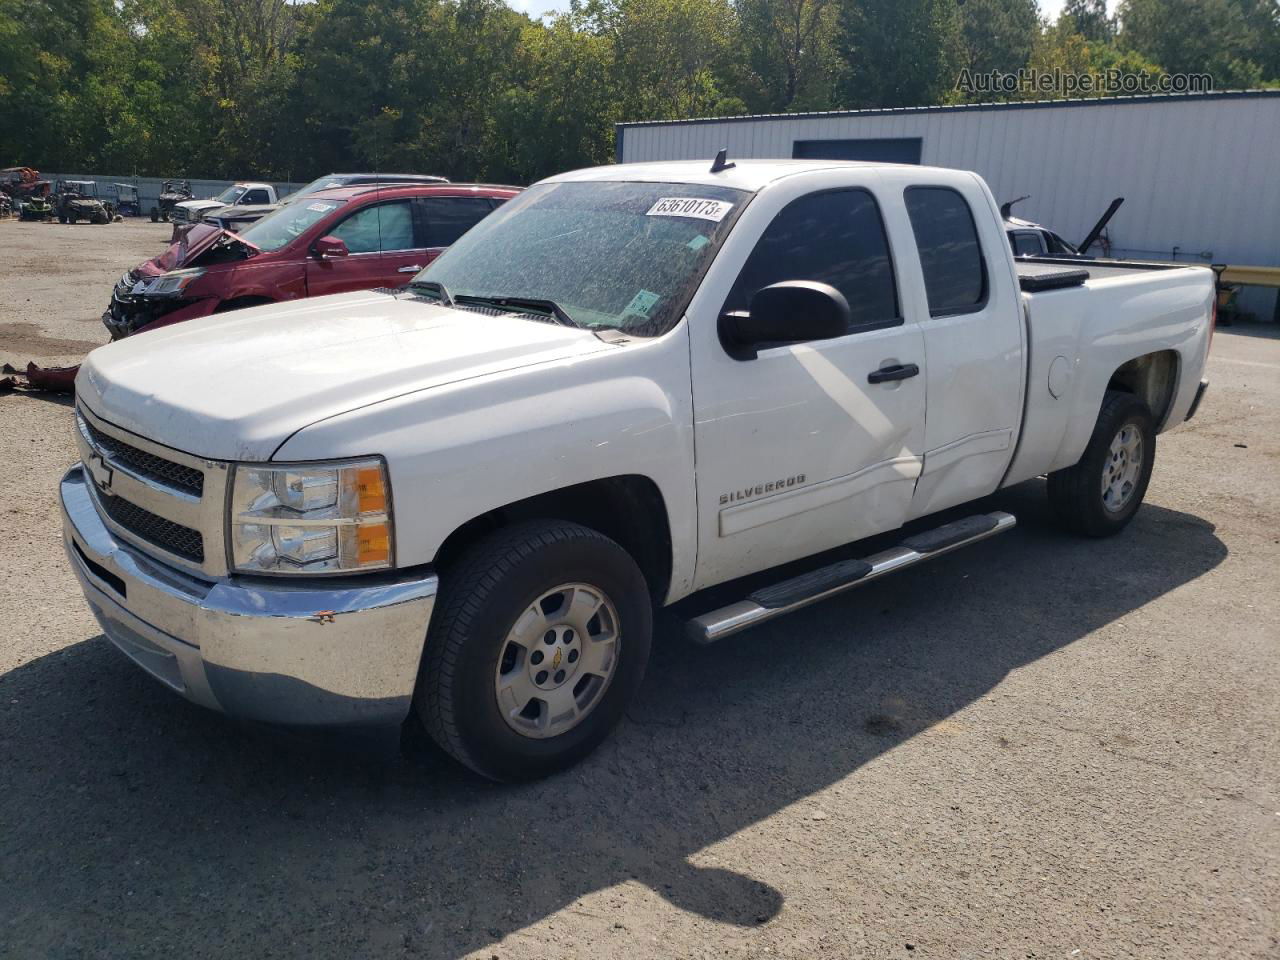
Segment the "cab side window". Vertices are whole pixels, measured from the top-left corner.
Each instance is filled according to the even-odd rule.
[[[884,225],[878,206],[870,193],[862,188],[814,193],[790,202],[770,223],[743,267],[726,302],[725,311],[746,311],[753,294],[766,286],[791,279],[829,283],[845,296],[851,311],[850,331],[901,323],[893,266]]]
[[[478,197],[425,197],[418,201],[426,223],[427,241],[425,246],[430,248],[450,246],[468,230],[491,212],[492,208],[488,198]]]
[[[379,204],[363,208],[350,216],[331,231],[331,235],[343,240],[351,254],[386,252],[418,248],[414,238],[413,223],[410,205],[407,200]]]
[[[1045,252],[1041,236],[1037,232],[1025,231],[1017,231],[1011,234],[1011,242],[1015,256],[1040,256]]]
[[[247,191],[240,199],[238,203],[243,205],[258,204],[265,204],[270,203],[267,191],[259,188]]]
[[[987,274],[974,220],[968,204],[956,190],[942,187],[911,187],[906,190],[904,198],[918,248],[931,316],[948,316],[981,310],[987,300]]]

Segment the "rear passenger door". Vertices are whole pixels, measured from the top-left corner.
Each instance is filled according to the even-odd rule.
[[[924,341],[901,293],[873,172],[858,177],[866,186],[847,187],[848,173],[808,179],[809,186],[784,181],[753,198],[731,236],[750,238],[721,253],[703,287],[723,285],[712,303],[690,315],[699,535],[696,586],[704,587],[902,525],[922,461],[925,420]],[[718,316],[746,308],[756,290],[783,280],[817,280],[840,289],[851,306],[852,320],[844,337],[766,347],[753,360],[734,360],[717,337]],[[814,190],[813,180],[837,186]],[[904,374],[889,378],[876,375],[883,370]]]
[[[927,363],[925,380],[929,411],[924,440],[924,464],[910,510],[910,517],[921,516],[987,495],[997,488],[1012,458],[1021,415],[1024,365],[1021,295],[1014,282],[1005,232],[990,194],[976,177],[949,177],[946,182],[930,182],[917,171],[888,172],[885,177],[900,186],[915,246],[903,264],[920,278],[915,281],[925,292],[927,315],[921,319]]]
[[[366,205],[347,216],[326,234],[344,240],[349,256],[322,259],[309,258],[307,265],[308,296],[314,296],[381,287],[403,286],[427,262],[423,242],[418,238],[411,201],[407,198]]]
[[[425,241],[423,266],[434,259],[468,230],[491,212],[495,207],[491,198],[471,196],[430,196],[416,199],[415,203]]]

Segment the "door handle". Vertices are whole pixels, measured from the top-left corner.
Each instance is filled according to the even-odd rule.
[[[397,273],[414,273],[418,272],[423,268],[419,265],[409,265],[397,269]]]
[[[904,380],[918,375],[920,371],[918,365],[913,363],[906,364],[893,364],[875,370],[868,375],[868,382],[872,384]]]

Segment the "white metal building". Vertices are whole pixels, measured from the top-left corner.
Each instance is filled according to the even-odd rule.
[[[985,178],[999,202],[1030,194],[1013,212],[1044,224],[1071,241],[1080,241],[1115,196],[1127,198],[1108,229],[1111,256],[1276,267],[1280,259],[1280,89],[1199,94],[869,110],[618,124],[616,141],[618,162],[711,158],[724,146],[730,159],[804,157],[912,162],[977,171]],[[1250,290],[1241,305],[1268,320],[1275,310],[1276,291]]]

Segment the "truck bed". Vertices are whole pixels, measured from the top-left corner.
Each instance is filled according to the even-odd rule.
[[[1159,430],[1181,422],[1194,398],[1206,349],[1215,285],[1210,270],[1199,265],[1054,258],[1014,258],[1016,272],[1025,306],[1028,350],[1026,407],[1017,453],[1004,482],[1008,485],[1075,464],[1088,440],[1111,373],[1137,356],[1162,352],[1179,355],[1179,364],[1194,373],[1177,378],[1177,391],[1163,411]]]
[[[1104,261],[1074,258],[1020,257],[1015,259],[1015,266],[1021,288],[1028,292],[1038,292],[1081,285],[1090,279],[1105,279],[1202,266],[1198,264],[1175,264],[1132,261]]]

